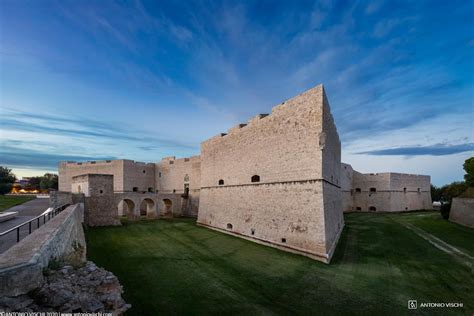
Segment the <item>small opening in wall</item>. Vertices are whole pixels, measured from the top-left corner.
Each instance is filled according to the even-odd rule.
[[[361,191],[361,189],[360,188],[356,188],[355,191],[356,193],[360,193]]]
[[[254,175],[251,177],[251,181],[252,183],[256,182],[260,182],[260,176],[258,175]]]
[[[373,193],[377,192],[376,191],[376,188],[372,188],[374,187],[370,188],[370,192]]]
[[[417,188],[417,192],[420,193],[421,191],[421,189],[419,188]]]
[[[405,188],[407,187],[403,188],[403,192],[406,193],[407,192],[407,188]]]
[[[142,170],[142,173],[146,173],[146,170]]]
[[[284,243],[286,243],[286,238],[281,238],[281,242]]]
[[[132,191],[134,192],[138,192],[138,187],[133,187]]]
[[[176,189],[173,189],[173,193],[176,193]]]
[[[161,179],[161,172],[159,172],[159,176]]]
[[[156,193],[159,193],[159,190],[156,190]]]
[[[356,210],[359,211],[361,210],[361,207],[356,207]]]
[[[369,211],[376,211],[376,207],[372,206],[370,206],[369,209]]]
[[[254,235],[255,233],[255,229],[251,229],[251,235]]]
[[[103,194],[103,190],[99,190],[99,193],[102,194]]]
[[[169,164],[174,164],[174,161],[169,161]]]
[[[225,180],[221,179],[218,181],[218,185],[224,185],[224,181]]]
[[[148,190],[148,192],[152,193],[154,191],[152,187],[149,187]]]
[[[96,161],[92,161],[89,163],[93,164],[96,164]]]
[[[191,160],[188,158],[184,158],[184,162],[189,162]]]
[[[408,207],[405,207],[405,210],[408,210]]]
[[[227,229],[232,229],[233,227],[233,225],[229,223],[227,225]]]

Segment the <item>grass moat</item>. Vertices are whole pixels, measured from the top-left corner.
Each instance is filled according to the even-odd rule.
[[[398,214],[377,214],[361,213],[345,214],[346,225],[330,265],[261,245],[201,227],[196,226],[194,220],[188,219],[157,220],[128,223],[120,227],[95,228],[86,230],[89,259],[117,275],[125,290],[124,299],[133,306],[126,315],[191,314],[195,315],[222,314],[258,315],[267,314],[363,314],[394,315],[407,314],[472,315],[474,311],[474,277],[472,265],[474,254],[474,230],[443,220],[437,211]],[[408,300],[423,302],[461,302],[465,308],[419,308],[415,311],[407,309]]]

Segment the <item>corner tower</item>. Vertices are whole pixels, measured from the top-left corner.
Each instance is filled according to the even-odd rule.
[[[343,215],[340,197],[340,142],[323,86],[320,85],[274,107],[270,115],[262,114],[258,115],[245,124],[240,124],[232,128],[225,134],[221,134],[206,141],[201,144],[201,191],[198,218],[198,224],[264,244],[311,257],[324,262],[330,261],[343,226]]]

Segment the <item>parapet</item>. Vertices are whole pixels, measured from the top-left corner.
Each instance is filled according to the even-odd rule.
[[[265,114],[259,114],[253,117],[249,120],[247,124],[239,124],[229,129],[227,134],[225,133],[221,133],[202,142],[201,144],[205,144],[210,143],[221,140],[228,135],[240,132],[244,127],[249,126],[254,126],[260,123],[264,119],[270,117],[274,114],[284,109],[288,106],[293,106],[296,104],[304,103],[305,101],[302,97],[311,95],[322,92],[322,96],[324,96],[324,88],[322,84],[320,84],[315,87],[303,92],[298,95],[286,100],[272,108],[271,114],[263,113]]]

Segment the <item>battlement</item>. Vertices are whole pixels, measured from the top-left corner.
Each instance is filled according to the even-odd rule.
[[[190,156],[192,157],[178,158],[177,160],[175,156],[171,156],[163,158],[158,164],[160,164],[167,163],[171,165],[176,164],[186,163],[193,162],[199,162],[200,160],[200,155]]]
[[[283,111],[288,111],[290,107],[306,106],[308,105],[307,98],[316,95],[320,95],[325,99],[324,88],[322,84],[321,84],[313,88],[301,93],[296,96],[286,100],[276,106],[272,107],[271,114],[263,113],[264,114],[259,114],[249,119],[247,123],[242,123],[235,126],[231,128],[225,133],[221,133],[201,143],[203,144],[212,143],[217,141],[218,142],[224,139],[228,136],[233,135],[242,131],[247,130],[247,128],[252,127],[258,128],[260,124],[272,118],[273,116],[278,115]],[[333,119],[331,114],[329,123],[334,124]],[[308,104],[313,105],[312,102]]]

